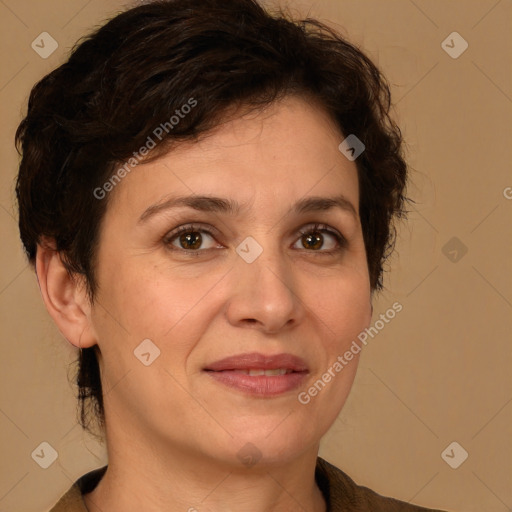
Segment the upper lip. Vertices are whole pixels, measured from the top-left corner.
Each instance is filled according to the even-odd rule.
[[[271,369],[286,369],[298,372],[307,371],[307,365],[304,360],[297,356],[288,353],[284,353],[273,355],[267,355],[259,353],[245,353],[227,357],[207,365],[203,370],[220,371],[227,370],[262,369],[266,370]]]

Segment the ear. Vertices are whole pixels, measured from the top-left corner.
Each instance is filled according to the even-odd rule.
[[[36,273],[41,293],[47,309],[60,331],[71,344],[80,348],[88,348],[93,346],[98,342],[95,334],[91,320],[91,305],[86,292],[85,282],[82,276],[71,276],[62,262],[61,255],[55,248],[53,240],[44,239],[37,247],[36,260]]]

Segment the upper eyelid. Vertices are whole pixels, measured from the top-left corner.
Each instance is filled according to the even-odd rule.
[[[314,231],[315,229],[319,231],[327,231],[342,238],[346,238],[341,231],[327,224],[323,223],[309,223],[298,229],[297,232],[300,233]]]

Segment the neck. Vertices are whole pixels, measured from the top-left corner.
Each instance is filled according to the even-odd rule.
[[[313,446],[293,458],[283,461],[275,458],[269,459],[264,456],[253,466],[236,465],[210,458],[176,446],[155,449],[155,445],[148,446],[128,440],[118,436],[110,439],[107,432],[108,460],[107,471],[95,489],[83,497],[89,512],[133,512],[143,510],[147,512],[181,511],[192,512],[284,512],[300,510],[311,512],[326,512],[326,506],[323,496],[315,481],[315,469],[318,445]],[[121,448],[130,446],[129,450]]]
[[[113,422],[107,421],[106,438],[108,457],[108,468],[95,489],[83,497],[89,512],[167,512],[172,511],[195,512],[284,512],[300,510],[306,512],[325,512],[326,508],[323,496],[315,481],[315,470],[319,443],[303,447],[291,455],[289,450],[277,454],[276,447],[269,448],[254,465],[244,465],[238,460],[215,451],[213,446],[210,454],[183,439],[170,439],[156,433],[142,435],[135,421],[122,420],[124,428],[113,428]]]

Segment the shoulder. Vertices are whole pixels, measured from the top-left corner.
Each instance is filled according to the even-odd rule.
[[[58,501],[49,512],[88,512],[83,499],[83,495],[93,490],[101,479],[107,469],[107,465],[103,467],[98,468],[85,474],[77,480],[65,494]]]
[[[329,463],[318,456],[315,476],[317,483],[324,495],[328,506],[328,512],[344,511],[351,512],[444,512],[428,508],[424,508],[391,498],[382,496],[370,489],[357,484],[347,475],[338,468]]]
[[[87,512],[82,496],[81,492],[79,488],[75,483],[59,500],[49,512]]]

